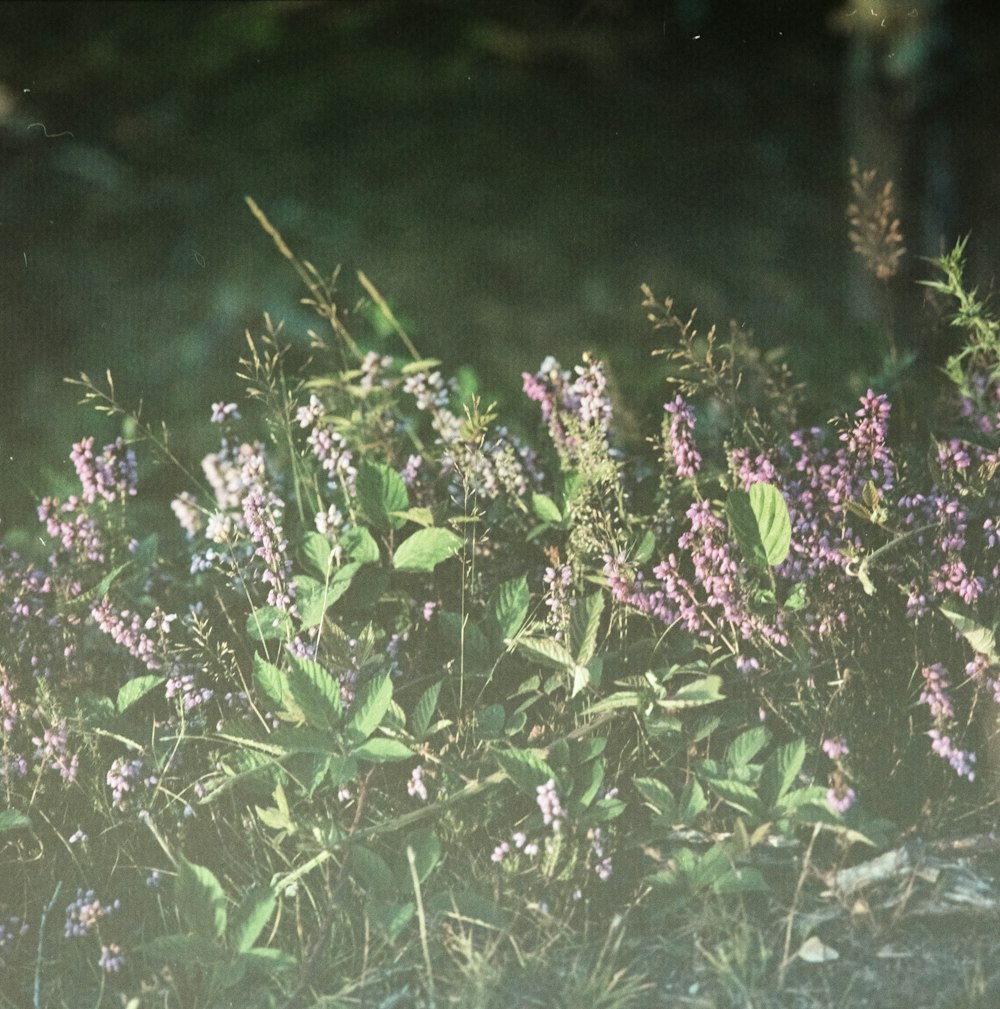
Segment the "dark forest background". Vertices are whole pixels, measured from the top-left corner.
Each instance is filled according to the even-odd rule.
[[[77,403],[63,376],[112,370],[120,396],[168,423],[182,452],[192,458],[211,447],[210,402],[239,395],[235,371],[244,329],[259,330],[265,310],[298,338],[314,323],[299,306],[299,283],[246,210],[244,195],[252,195],[298,253],[325,271],[343,263],[343,302],[355,303],[354,271],[362,268],[388,299],[423,353],[475,370],[481,389],[516,423],[523,413],[519,376],[551,352],[570,365],[586,349],[608,358],[626,437],[657,422],[665,386],[648,353],[657,344],[640,308],[642,282],[707,322],[747,325],[766,352],[784,348],[794,372],[809,385],[812,420],[843,410],[884,367],[886,319],[914,363],[886,383],[930,383],[949,348],[947,331],[912,281],[930,273],[924,261],[969,231],[970,278],[987,292],[1000,262],[1000,73],[1000,5],[941,0],[854,3],[729,0],[369,0],[290,3],[3,3],[0,17],[0,535],[27,523],[41,494],[70,489],[69,445],[87,432],[109,437],[118,432]],[[867,281],[847,239],[848,158],[894,180],[908,260],[887,291]]]

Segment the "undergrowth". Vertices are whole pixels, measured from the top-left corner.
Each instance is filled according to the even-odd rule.
[[[962,283],[962,243],[937,263],[936,290],[956,300],[963,345],[946,366],[953,387],[930,445],[895,444],[888,396],[870,389],[854,413],[822,429],[796,426],[797,386],[737,328],[704,334],[646,287],[644,307],[663,347],[671,387],[650,455],[631,459],[618,447],[604,364],[587,355],[571,369],[550,358],[524,377],[524,393],[539,405],[539,437],[522,437],[418,350],[370,280],[358,277],[370,307],[399,339],[400,356],[371,352],[338,301],[338,280],[297,259],[253,202],[250,207],[302,280],[323,328],[296,342],[268,319],[239,362],[245,400],[211,405],[220,445],[196,467],[106,381],[74,380],[85,401],[121,422],[122,437],[102,448],[86,437],[72,448],[79,492],[40,501],[38,549],[2,550],[0,898],[0,1005],[161,1007],[274,1006],[514,1006],[767,1005],[788,983],[812,926],[797,913],[816,874],[888,845],[936,802],[980,799],[974,717],[1000,698],[997,646],[1000,324]],[[177,531],[153,534],[137,520],[144,468],[175,466],[188,487],[172,501]]]

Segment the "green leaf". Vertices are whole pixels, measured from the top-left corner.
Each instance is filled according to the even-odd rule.
[[[429,829],[424,829],[410,836],[407,840],[407,846],[413,849],[416,873],[419,881],[424,882],[440,861],[442,848],[440,841],[435,833]]]
[[[430,572],[441,562],[453,556],[461,550],[464,540],[452,531],[440,528],[419,529],[399,545],[393,557],[393,566],[396,570],[414,572]]]
[[[119,689],[115,704],[118,714],[124,713],[128,708],[165,681],[165,677],[158,675],[143,675],[128,681]]]
[[[382,529],[397,529],[405,525],[406,519],[393,514],[406,511],[409,507],[409,498],[405,484],[397,472],[387,465],[364,460],[360,468],[356,479],[357,499],[362,510],[372,523]]]
[[[326,537],[315,531],[306,533],[303,543],[303,552],[305,557],[315,570],[325,579],[329,578],[333,567],[334,548]]]
[[[302,629],[308,630],[319,625],[322,621],[325,613],[327,602],[327,592],[324,583],[305,575],[294,576],[293,582],[295,589],[295,604],[299,614]]]
[[[562,524],[562,515],[559,509],[549,496],[541,493],[532,492],[532,508],[536,516],[543,522],[554,524]]]
[[[985,656],[992,664],[1000,665],[1000,656],[997,651],[995,631],[979,623],[976,619],[953,604],[940,604],[940,611],[966,640],[975,653]]]
[[[749,561],[762,567],[780,565],[789,553],[791,538],[791,525],[788,510],[780,491],[771,484],[757,483],[752,485],[749,492],[738,489],[732,490],[727,497],[726,509],[732,530]]]
[[[283,671],[265,660],[259,655],[255,654],[253,675],[255,686],[262,697],[275,712],[285,710],[290,699],[287,677]]]
[[[708,808],[708,803],[701,785],[697,779],[692,777],[683,790],[679,802],[679,817],[681,823],[690,824],[704,811]]]
[[[752,787],[742,782],[721,778],[711,778],[707,780],[708,787],[729,805],[749,815],[759,822],[764,819],[766,811],[761,801]]]
[[[313,660],[292,656],[287,676],[289,691],[310,726],[322,730],[335,729],[339,724],[343,714],[339,681],[321,665]]]
[[[734,739],[727,748],[725,756],[726,763],[736,767],[746,766],[760,750],[766,745],[770,738],[770,732],[763,726],[755,726],[743,732]]]
[[[257,608],[248,616],[246,624],[246,632],[254,641],[286,640],[292,637],[292,621],[288,613],[273,606],[262,606]]]
[[[603,592],[597,591],[589,596],[577,600],[572,609],[569,631],[570,649],[576,657],[577,664],[586,665],[594,655],[601,618],[605,603]]]
[[[779,747],[765,762],[761,774],[760,784],[761,798],[766,807],[771,808],[778,804],[798,775],[806,755],[806,745],[802,738]]]
[[[721,691],[721,677],[713,674],[698,679],[681,687],[672,697],[655,700],[656,705],[662,709],[671,712],[707,705],[725,698]]]
[[[645,800],[663,817],[673,825],[681,822],[678,812],[678,805],[670,789],[657,779],[643,777],[634,779],[634,784]]]
[[[425,690],[414,707],[411,719],[412,732],[417,739],[422,741],[426,734],[437,706],[438,699],[443,681],[439,681]]]
[[[351,873],[364,887],[369,893],[381,897],[390,897],[397,893],[399,885],[391,868],[382,856],[371,849],[360,844],[353,844],[350,848],[350,858],[349,865]]]
[[[251,949],[272,916],[276,903],[275,892],[269,887],[253,887],[248,890],[232,918],[229,927],[229,936],[230,946],[234,952],[243,953]]]
[[[359,760],[365,760],[372,763],[384,763],[408,759],[414,755],[412,750],[402,742],[398,740],[384,737],[370,738],[370,739],[353,749],[351,756]]]
[[[510,780],[522,791],[534,797],[538,787],[555,778],[555,774],[546,762],[532,750],[512,748],[508,750],[498,750],[494,752],[495,759]]]
[[[433,527],[435,523],[433,512],[430,508],[422,507],[410,508],[403,512],[394,513],[395,517],[403,519],[407,522],[412,522],[425,528]]]
[[[713,892],[720,895],[750,892],[765,892],[771,890],[759,869],[752,867],[735,867],[720,875],[711,885]]]
[[[21,812],[15,809],[8,808],[0,811],[0,833],[14,830],[31,828],[31,822],[28,816]]]
[[[522,637],[517,640],[516,648],[518,652],[527,656],[537,663],[562,671],[572,671],[576,665],[572,656],[565,646],[551,638],[531,637]]]
[[[509,580],[500,585],[491,601],[490,611],[500,630],[502,639],[513,639],[524,625],[529,610],[530,596],[526,576],[522,576]]]
[[[297,965],[296,958],[277,948],[255,947],[239,954],[236,962],[245,968],[246,974],[253,974],[270,978],[277,972],[294,969]]]
[[[117,566],[106,574],[97,584],[75,596],[73,602],[78,604],[90,602],[95,599],[100,599],[105,596],[112,585],[126,568],[132,565],[134,561],[130,560]]]
[[[374,538],[366,527],[360,526],[345,531],[339,538],[339,542],[345,552],[351,559],[359,564],[377,564],[380,559],[379,548]]]
[[[369,737],[380,724],[392,700],[392,683],[388,674],[379,674],[365,681],[358,690],[351,708],[350,717],[345,731],[350,742],[354,745],[358,745]]]
[[[175,899],[180,915],[189,929],[202,939],[211,942],[221,938],[226,929],[227,915],[225,894],[215,875],[208,869],[191,863],[181,855],[178,861],[178,872],[174,889]]]
[[[506,718],[505,706],[497,702],[476,710],[475,714],[476,728],[480,736],[484,738],[496,739],[503,735]]]

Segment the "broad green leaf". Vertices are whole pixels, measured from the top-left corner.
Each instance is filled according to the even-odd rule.
[[[634,779],[634,784],[643,797],[656,811],[673,825],[680,822],[677,803],[670,789],[657,779],[643,777]]]
[[[292,621],[288,613],[273,606],[262,606],[257,608],[248,616],[246,624],[246,633],[255,641],[285,640],[292,637]]]
[[[165,677],[158,675],[143,675],[128,681],[119,689],[116,700],[117,713],[121,714],[147,694],[165,681]]]
[[[350,716],[346,728],[347,737],[353,745],[358,745],[369,737],[382,721],[392,699],[392,683],[388,674],[381,674],[364,681],[358,689],[350,711]]]
[[[770,734],[764,726],[755,726],[743,732],[734,739],[727,748],[725,756],[726,763],[737,767],[746,766],[769,741]]]
[[[401,741],[385,737],[368,738],[368,740],[353,749],[351,756],[358,760],[363,760],[373,763],[383,763],[408,759],[414,755],[412,750]]]
[[[306,533],[303,543],[303,554],[316,571],[325,579],[329,577],[333,568],[334,548],[326,537],[315,531]]]
[[[572,656],[565,646],[551,638],[531,637],[522,637],[517,640],[516,648],[518,652],[527,656],[537,663],[562,671],[568,671],[573,670],[576,664]]]
[[[253,676],[255,685],[262,697],[274,711],[285,710],[287,704],[290,699],[287,677],[285,673],[277,667],[263,659],[260,655],[255,654]]]
[[[273,914],[276,903],[275,892],[269,887],[252,887],[246,894],[230,920],[229,929],[230,946],[234,952],[244,953],[253,947]]]
[[[227,915],[225,894],[218,880],[210,870],[192,863],[180,855],[174,891],[178,911],[189,930],[205,941],[212,942],[221,938],[226,929]]]
[[[299,575],[294,577],[293,581],[295,588],[295,603],[300,619],[301,627],[306,630],[318,626],[322,621],[325,613],[327,602],[327,593],[325,584],[309,576]]]
[[[555,778],[554,773],[545,760],[532,751],[523,749],[512,748],[508,750],[495,750],[494,756],[501,768],[520,790],[534,797],[538,787]]]
[[[697,779],[692,777],[683,790],[678,804],[680,823],[691,824],[709,806],[700,783]]]
[[[760,784],[761,798],[765,806],[769,808],[778,804],[796,778],[803,764],[806,754],[806,745],[802,738],[779,747],[765,762],[761,774]]]
[[[75,596],[74,603],[87,603],[105,596],[112,585],[125,570],[135,562],[130,560],[117,566],[107,573],[97,584]]]
[[[353,844],[350,848],[349,866],[351,873],[364,887],[369,893],[381,897],[391,897],[399,891],[399,884],[390,866],[381,855],[369,848],[360,844]]]
[[[954,604],[946,603],[939,606],[941,613],[945,616],[968,643],[973,651],[986,657],[993,664],[1000,665],[1000,656],[997,651],[995,631],[979,623],[976,619],[960,609]]]
[[[407,489],[400,475],[388,465],[371,462],[365,459],[360,468],[356,479],[357,498],[362,510],[372,523],[385,530],[401,528],[407,520],[393,513],[405,512],[409,507],[409,499]]]
[[[448,649],[452,650],[452,654],[463,654],[466,672],[486,673],[492,665],[496,656],[496,649],[491,646],[489,640],[478,623],[471,621],[467,614],[464,618],[461,614],[448,611],[440,611],[436,613],[435,624],[445,641]]]
[[[423,740],[435,711],[442,684],[441,680],[425,690],[414,707],[411,719],[411,726],[414,736],[419,740]]]
[[[603,782],[606,768],[604,760],[598,759],[590,762],[579,768],[574,778],[574,795],[580,806],[584,808],[588,807],[597,795]]]
[[[569,629],[570,649],[576,657],[576,662],[581,665],[586,665],[594,655],[601,618],[605,603],[603,592],[597,591],[589,596],[576,600],[572,610]]]
[[[425,528],[433,527],[435,524],[434,515],[430,508],[423,507],[409,508],[403,512],[394,513],[395,517],[401,518],[408,522],[412,522]]]
[[[477,731],[481,737],[495,739],[503,735],[506,718],[506,710],[502,704],[494,703],[478,709],[475,714]]]
[[[379,548],[374,538],[366,527],[361,526],[352,528],[344,532],[339,538],[339,542],[346,554],[355,562],[359,564],[377,564],[380,559]]]
[[[498,589],[491,601],[490,610],[500,630],[503,639],[513,639],[524,625],[529,610],[530,596],[526,575],[505,581]]]
[[[396,570],[414,572],[430,572],[441,562],[453,556],[461,550],[464,540],[455,533],[443,528],[432,528],[418,530],[401,543],[396,550],[393,557],[393,566]]]
[[[290,662],[287,677],[288,686],[293,699],[301,710],[308,724],[315,729],[328,730],[336,728],[340,722],[343,713],[339,681],[320,664],[312,660],[294,656]]]
[[[791,539],[791,525],[788,510],[780,491],[772,485],[765,483],[752,484],[749,492],[738,489],[732,490],[727,497],[726,508],[731,527],[748,560],[763,567],[780,565],[788,555]]]
[[[0,811],[0,833],[20,829],[31,829],[31,822],[28,816],[18,810],[9,808]]]
[[[541,521],[554,524],[560,524],[562,521],[562,515],[559,509],[549,496],[542,493],[534,492],[532,495],[532,508],[535,514]]]
[[[768,892],[770,888],[759,870],[753,867],[735,867],[730,869],[715,880],[711,887],[714,893],[722,895],[749,892]]]
[[[293,969],[298,965],[295,957],[277,948],[255,947],[239,954],[235,962],[244,969],[245,974],[255,975],[271,978],[275,973]]]
[[[713,674],[683,685],[671,698],[656,699],[655,704],[665,711],[671,712],[706,705],[724,699],[721,689],[721,677]]]
[[[414,860],[417,876],[420,882],[424,882],[440,861],[442,848],[440,841],[435,833],[428,828],[415,833],[408,838],[407,845],[414,851]],[[410,869],[407,863],[407,874]]]
[[[764,819],[766,811],[760,799],[752,787],[744,783],[724,778],[711,778],[707,780],[708,787],[729,805],[753,817],[758,821]]]

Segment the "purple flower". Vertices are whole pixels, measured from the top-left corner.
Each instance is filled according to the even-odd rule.
[[[694,411],[678,393],[674,400],[664,405],[664,409],[670,416],[669,443],[674,465],[678,476],[685,479],[694,479],[701,466],[702,458],[695,446],[693,436],[695,424]]]
[[[227,404],[222,401],[212,403],[211,423],[222,424],[228,419],[237,420],[241,418],[237,404],[232,402]]]

